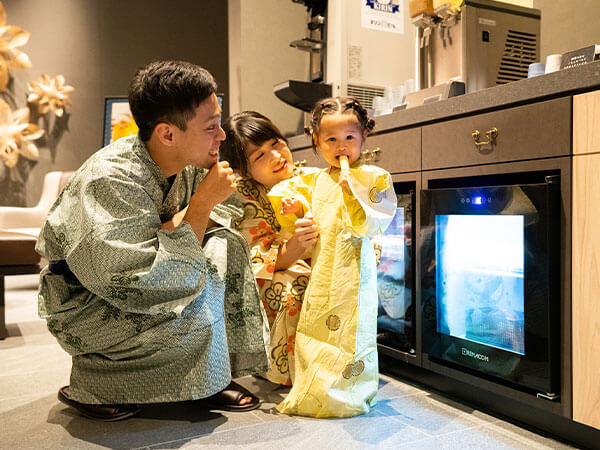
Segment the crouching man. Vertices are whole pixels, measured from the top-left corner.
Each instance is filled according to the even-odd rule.
[[[84,415],[101,420],[118,420],[137,414],[139,404],[208,398],[213,407],[229,410],[248,410],[256,408],[260,400],[232,381],[232,377],[263,372],[268,369],[264,338],[267,333],[244,238],[229,227],[243,212],[234,204],[225,202],[235,190],[235,177],[227,162],[218,162],[218,148],[225,135],[219,124],[220,112],[214,78],[203,68],[186,62],[164,61],[152,63],[136,72],[129,89],[129,103],[140,134],[123,138],[93,154],[75,174],[55,203],[41,232],[36,250],[50,262],[40,275],[39,312],[60,344],[73,358],[70,385],[59,389],[59,399]],[[173,215],[187,206],[183,221],[175,226]]]

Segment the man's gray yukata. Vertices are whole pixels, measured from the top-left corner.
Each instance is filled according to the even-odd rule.
[[[201,245],[189,223],[183,222],[175,231],[161,230],[161,225],[186,205],[206,170],[188,167],[169,184],[138,137],[124,138],[94,154],[73,177],[51,210],[35,249],[51,263],[42,271],[39,294],[39,312],[63,348],[72,355],[71,393],[74,400],[85,403],[140,403],[177,401],[203,398],[224,389],[233,377],[266,371],[268,367],[265,346],[265,323],[245,240],[228,226],[244,213],[232,203],[220,204],[210,217],[222,226],[208,231]]]

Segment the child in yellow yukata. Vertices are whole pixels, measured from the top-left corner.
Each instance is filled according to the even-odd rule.
[[[268,190],[277,183],[294,176],[294,167],[291,153],[284,138],[279,130],[268,118],[254,111],[244,111],[229,118],[223,125],[227,138],[221,145],[220,154],[240,176],[238,180],[236,194],[244,207],[244,218],[236,227],[246,239],[249,245],[253,269],[259,289],[259,293],[267,316],[270,329],[270,342],[268,352],[271,369],[262,375],[272,382],[290,386],[294,380],[294,353],[296,330],[305,291],[310,275],[310,258],[312,247],[316,241],[318,232],[314,222],[308,217],[297,220],[289,230],[281,229],[267,196]]]
[[[291,229],[297,217],[302,217],[310,212],[319,228],[319,238],[312,254],[312,275],[307,287],[296,335],[296,378],[290,393],[277,408],[282,413],[318,417],[348,417],[366,413],[375,405],[378,386],[378,362],[376,342],[378,297],[375,252],[369,236],[383,233],[393,218],[396,207],[396,198],[389,173],[380,168],[362,163],[360,155],[367,136],[374,126],[374,121],[368,118],[366,110],[353,98],[337,97],[319,101],[312,112],[311,133],[314,149],[318,148],[330,167],[282,181],[271,189],[269,196],[280,224],[287,229]],[[340,168],[346,158],[350,168]]]

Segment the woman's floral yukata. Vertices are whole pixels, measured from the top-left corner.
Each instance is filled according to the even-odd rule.
[[[309,263],[301,259],[285,270],[275,271],[275,266],[280,246],[292,236],[290,232],[281,229],[267,196],[267,191],[264,186],[249,178],[242,178],[238,184],[237,193],[244,207],[244,217],[237,227],[248,241],[250,248],[252,265],[259,289],[260,297],[264,306],[270,327],[270,343],[269,356],[271,367],[264,375],[269,381],[284,385],[292,385],[295,375],[294,361],[296,329],[304,295],[311,271]]]

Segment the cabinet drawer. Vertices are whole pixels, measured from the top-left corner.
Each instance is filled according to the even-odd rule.
[[[371,161],[373,164],[383,168],[392,173],[411,172],[420,170],[420,154],[421,128],[411,129],[393,132],[368,137],[364,147],[365,150],[373,150],[379,147],[380,151],[376,153]],[[311,148],[301,148],[292,152],[295,163],[305,161],[305,166],[322,167],[328,167],[327,163],[322,157],[318,149],[316,155]]]
[[[423,170],[464,166],[566,155],[571,154],[571,97],[557,99],[519,107],[463,118],[422,127],[422,164]],[[476,146],[472,133],[477,129],[480,133],[479,141],[488,141],[487,130],[497,129],[497,136],[493,144]]]
[[[327,162],[317,153],[316,155],[312,148],[291,151],[295,163],[302,163],[303,166],[315,167],[324,168],[328,166]]]
[[[421,167],[421,128],[412,128],[368,137],[365,146],[367,150],[381,149],[372,161],[373,164],[383,168],[391,173],[395,173],[419,171]]]

